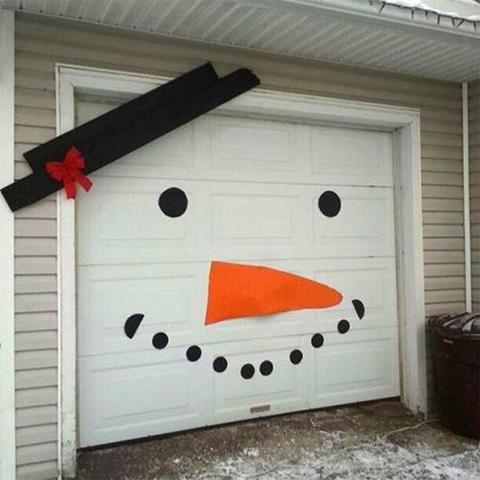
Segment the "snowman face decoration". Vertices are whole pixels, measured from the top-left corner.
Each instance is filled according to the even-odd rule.
[[[343,294],[330,285],[295,274],[265,266],[218,261],[212,258],[208,278],[208,291],[206,295],[205,316],[204,324],[206,329],[214,329],[219,322],[241,322],[249,318],[267,319],[278,313],[307,309],[330,309],[344,301]],[[162,192],[157,203],[162,214],[174,220],[187,214],[189,202],[186,193],[178,187],[171,187]],[[333,191],[327,190],[320,194],[318,200],[318,209],[320,214],[332,219],[341,213],[342,206],[340,197]],[[144,318],[144,314],[137,312],[127,318],[124,325],[125,334],[130,340],[134,337]],[[152,336],[152,345],[155,349],[162,350],[168,348],[171,343],[168,333],[161,331]],[[217,374],[228,370],[228,352],[213,359],[212,368]],[[185,352],[186,359],[191,362],[198,362],[202,357],[202,345],[190,345]],[[365,307],[361,299],[347,299],[353,307],[352,313],[360,320],[365,316]],[[247,380],[255,376],[255,366],[246,362],[241,368],[239,373],[243,379]],[[259,367],[259,373],[264,376],[270,376],[274,370],[274,364],[269,360],[264,360]],[[311,336],[311,347],[317,349],[323,346],[326,338],[318,331]],[[339,318],[336,329],[341,336],[350,330],[350,321],[345,318]],[[289,355],[290,362],[294,365],[300,364],[304,358],[301,349],[293,349]]]

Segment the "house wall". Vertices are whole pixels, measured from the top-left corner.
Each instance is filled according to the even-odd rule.
[[[16,24],[15,167],[17,179],[30,172],[22,157],[22,153],[55,136],[56,121],[54,63],[58,62],[161,75],[176,76],[208,60],[213,61],[221,75],[239,66],[250,67],[258,74],[266,88],[421,108],[425,268],[427,313],[463,310],[465,300],[462,177],[462,111],[461,84],[440,82],[335,65],[305,61],[247,51],[207,45],[73,23],[58,22],[19,15]],[[15,218],[16,320],[16,403],[18,480],[47,480],[56,477],[57,442],[57,318],[56,205],[55,198],[51,197],[19,212]]]
[[[472,261],[472,310],[475,312],[480,312],[480,79],[469,84],[469,139],[470,179],[471,235]]]

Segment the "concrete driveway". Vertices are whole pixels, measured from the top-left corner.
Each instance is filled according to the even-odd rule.
[[[480,451],[478,442],[451,434],[435,422],[421,423],[401,406],[398,401],[394,400],[312,412],[308,412],[179,434],[173,436],[81,453],[77,480],[318,480],[480,480]]]

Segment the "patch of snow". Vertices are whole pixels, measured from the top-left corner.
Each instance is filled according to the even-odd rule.
[[[324,479],[353,480],[478,480],[480,476],[480,449],[472,449],[459,453],[452,454],[448,449],[434,448],[424,443],[409,444],[407,448],[397,444],[384,437],[371,438],[357,443],[345,444],[341,436],[333,432],[322,432],[317,445],[307,448],[292,448],[288,454],[273,458],[261,449],[245,449],[239,454],[210,464],[209,470],[181,477],[182,480],[314,480]]]
[[[457,11],[449,11],[441,9],[435,6],[424,1],[418,0],[385,0],[385,3],[401,7],[414,8],[431,11],[436,13],[439,15],[452,17],[459,18],[463,18],[467,20],[474,21],[480,20],[480,14],[476,15],[468,15],[462,14]],[[474,6],[480,9],[480,4],[472,0],[456,0],[455,1],[467,4],[471,6]]]
[[[245,455],[249,457],[258,457],[259,455],[259,450],[256,448],[245,448],[243,451],[244,455]]]

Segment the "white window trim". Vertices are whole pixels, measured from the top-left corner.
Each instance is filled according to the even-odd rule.
[[[5,480],[14,480],[16,476],[15,429],[15,374],[14,351],[14,216],[2,196],[0,200],[0,351],[0,479]],[[0,8],[0,151],[0,188],[14,181],[14,24],[14,12]]]
[[[401,371],[402,401],[412,412],[427,414],[425,338],[424,328],[425,319],[421,177],[420,132],[420,110],[392,106],[265,90],[258,88],[221,106],[220,110],[310,119],[391,130],[394,135],[396,173],[397,245]],[[58,246],[59,264],[60,396],[61,468],[65,477],[75,476],[77,435],[76,428],[76,362],[75,261],[75,213],[74,202],[66,200],[62,190],[58,197]],[[57,103],[58,135],[74,127],[74,96],[76,92],[99,92],[122,95],[141,94],[169,80],[168,78],[60,64],[57,67]]]

